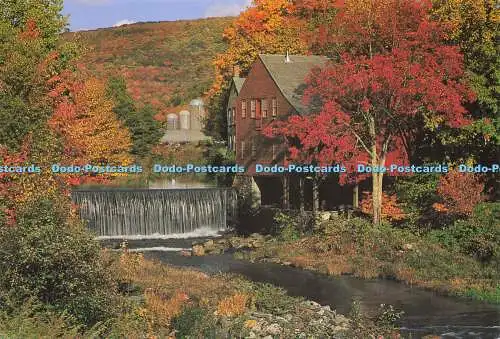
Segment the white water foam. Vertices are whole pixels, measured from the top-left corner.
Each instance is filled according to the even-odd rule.
[[[228,229],[222,229],[218,230],[210,228],[200,228],[194,231],[185,233],[170,234],[164,235],[160,234],[144,235],[135,235],[113,236],[101,236],[94,238],[97,240],[144,240],[167,239],[186,239],[193,238],[216,237],[220,237],[223,235],[220,233],[228,231]]]

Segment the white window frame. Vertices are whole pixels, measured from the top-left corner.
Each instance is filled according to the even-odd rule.
[[[272,117],[276,117],[278,112],[278,103],[277,98],[273,98],[272,101]]]
[[[268,100],[264,98],[265,99],[261,99],[261,114],[262,118],[267,118],[268,116],[269,106],[269,102]]]
[[[246,149],[244,148],[246,148],[245,141],[241,141],[240,148],[240,159],[244,159],[245,157],[245,153]]]

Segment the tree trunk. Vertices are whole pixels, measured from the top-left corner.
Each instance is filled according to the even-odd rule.
[[[299,179],[300,200],[300,210],[301,214],[303,214],[305,209],[304,188],[304,177],[301,176]]]
[[[313,207],[312,205],[313,211],[313,215],[316,216],[319,209],[319,190],[317,178],[313,178],[312,185],[313,185],[312,189],[313,201]]]
[[[283,199],[282,203],[283,205],[283,209],[287,210],[290,209],[290,199],[289,190],[290,186],[289,179],[288,175],[285,174],[283,177]]]
[[[358,209],[359,207],[359,185],[357,182],[353,188],[353,207],[354,209]]]
[[[372,173],[373,183],[372,195],[373,213],[373,221],[374,225],[380,225],[382,221],[382,195],[383,187],[382,189],[383,177],[383,173]]]
[[[383,176],[382,166],[385,166],[385,159],[389,137],[382,145],[380,157],[377,148],[377,136],[375,122],[373,118],[369,120],[369,131],[371,139],[371,148],[370,152],[372,171],[372,194],[373,216],[373,225],[380,225],[382,221],[382,208]]]

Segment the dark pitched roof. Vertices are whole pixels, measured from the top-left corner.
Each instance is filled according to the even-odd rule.
[[[244,83],[245,82],[246,78],[235,77],[234,76],[232,80],[235,86],[237,93],[239,94]]]
[[[324,66],[328,59],[328,57],[311,55],[310,56],[302,55],[289,55],[290,62],[285,62],[286,55],[264,54],[260,54],[259,57],[276,84],[284,96],[297,111],[301,114],[307,113],[307,109],[302,102],[303,91],[305,87],[305,79],[313,68]]]

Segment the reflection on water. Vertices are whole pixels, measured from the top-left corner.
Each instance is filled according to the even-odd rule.
[[[149,182],[149,189],[187,189],[191,188],[195,189],[204,188],[214,188],[215,185],[203,182],[190,180],[170,179],[165,179],[163,180],[158,180]]]
[[[349,311],[353,300],[359,299],[362,303],[362,310],[369,314],[374,314],[381,304],[392,304],[397,309],[405,312],[400,324],[402,331],[407,337],[416,338],[431,334],[439,335],[445,338],[479,338],[496,339],[500,337],[500,306],[490,305],[472,301],[438,295],[432,292],[387,280],[365,280],[347,276],[337,277],[331,277],[300,269],[273,264],[251,263],[234,259],[231,255],[196,257],[183,257],[173,252],[147,252],[146,257],[174,265],[193,267],[209,273],[230,272],[242,275],[254,281],[271,283],[286,289],[290,295],[303,297],[329,306],[346,315]],[[147,248],[147,243],[142,242],[139,246]]]

